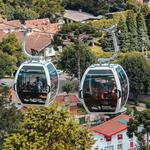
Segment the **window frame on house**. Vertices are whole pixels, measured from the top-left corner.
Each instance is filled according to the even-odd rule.
[[[130,141],[130,148],[134,148],[134,142],[132,141]]]
[[[122,140],[123,138],[123,134],[118,134],[117,137],[118,140]]]
[[[107,142],[111,142],[112,138],[113,137],[105,137],[106,141]]]
[[[114,150],[114,146],[112,145],[108,146],[107,146],[103,149],[106,150]]]

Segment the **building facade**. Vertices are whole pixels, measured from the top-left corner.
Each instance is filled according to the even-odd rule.
[[[108,121],[107,121],[102,124],[91,128],[90,130],[93,134],[94,135],[95,143],[92,148],[92,150],[133,150],[138,149],[138,144],[137,139],[134,135],[133,138],[129,138],[127,135],[127,122],[128,122],[130,117],[126,115],[120,115],[116,117]]]

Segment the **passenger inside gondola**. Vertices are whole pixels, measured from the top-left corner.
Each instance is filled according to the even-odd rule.
[[[34,71],[29,69],[28,70],[24,70],[22,69],[19,74],[17,85],[18,87],[18,95],[22,102],[31,103],[44,103],[47,97],[47,81],[45,77],[45,74],[42,72],[39,73],[39,72],[40,71],[35,69]]]
[[[85,86],[83,93],[84,100],[86,104],[86,105],[91,112],[94,108],[94,111],[110,111],[114,111],[117,105],[117,91],[116,82],[114,81],[114,77],[110,76],[104,77],[105,76],[100,76],[95,75],[91,76],[87,76],[86,81],[85,79],[84,88]]]
[[[42,91],[42,82],[41,82],[39,77],[36,77],[35,87],[36,89],[36,93],[41,93]]]

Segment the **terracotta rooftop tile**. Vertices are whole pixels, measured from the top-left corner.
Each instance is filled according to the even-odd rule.
[[[69,99],[69,103],[76,103],[80,100],[74,95],[69,95],[67,99],[68,101]],[[64,97],[67,95],[62,95],[60,96],[56,96],[55,101],[56,102],[65,102],[64,98],[65,99]]]
[[[54,35],[55,34],[59,31],[59,27],[58,23],[56,23],[52,24],[48,22],[48,19],[49,18],[44,18],[46,19],[29,20],[25,22],[27,22],[27,27],[37,29],[38,31],[41,30],[43,32],[48,32],[53,34],[42,33],[38,32],[33,32],[27,35],[26,42],[26,48],[27,50],[31,55],[31,51],[32,49],[38,52],[42,50],[50,44],[52,39]],[[0,22],[0,29],[4,29],[3,30],[20,28],[21,26],[21,24],[19,20],[7,21],[3,20],[5,21]],[[23,34],[20,32],[16,32],[13,34],[15,34],[20,44],[22,42]],[[0,32],[0,41],[8,34],[4,32]],[[46,21],[47,21],[47,23],[45,24],[42,23]],[[37,22],[37,26],[35,25]]]
[[[42,18],[42,19],[28,20],[25,21],[25,26],[29,28],[35,28],[39,26],[46,25],[48,25],[50,22],[48,18]]]
[[[54,100],[55,103],[64,103],[64,96],[56,96],[56,98]]]
[[[101,134],[105,136],[109,136],[108,137],[120,132],[126,129],[127,129],[127,123],[131,117],[123,114],[120,115],[108,121],[104,122],[104,123],[94,127],[90,128],[90,132],[91,131]]]

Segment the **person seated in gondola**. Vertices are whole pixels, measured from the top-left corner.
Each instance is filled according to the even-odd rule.
[[[47,87],[47,82],[45,78],[43,78],[41,79],[42,85],[43,92],[44,91],[46,91]]]
[[[26,90],[26,85],[27,84],[23,83],[19,90],[21,92],[27,91]]]
[[[117,103],[117,89],[116,84],[117,83],[113,82],[112,87],[112,91],[111,92],[112,96],[111,100],[112,98],[111,105],[114,107],[116,107]]]
[[[31,91],[32,89],[32,84],[31,86],[30,81],[28,81],[26,86],[26,90]]]
[[[37,93],[41,93],[42,91],[42,82],[41,82],[39,77],[36,77],[35,88],[35,92]]]
[[[99,93],[98,96],[99,105],[101,109],[102,110],[103,110],[103,106],[107,103],[106,95],[106,91],[104,90],[104,86],[101,82],[100,84],[99,86],[98,90],[99,88],[98,93]]]

